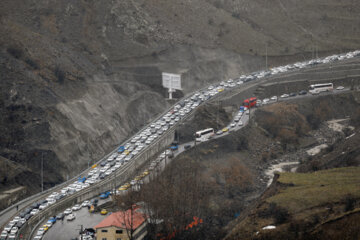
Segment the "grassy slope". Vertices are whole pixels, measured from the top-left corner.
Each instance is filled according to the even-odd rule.
[[[281,173],[277,183],[289,185],[289,187],[287,187],[274,196],[266,200],[270,203],[272,202],[289,210],[290,213],[295,214],[302,211],[327,204],[330,202],[334,203],[341,202],[346,194],[352,194],[355,198],[360,198],[360,167],[351,167],[347,168],[337,168],[324,171],[320,171],[312,173]]]
[[[355,230],[359,228],[359,217],[360,181],[360,167],[347,167],[320,171],[313,173],[280,173],[276,183],[271,186],[265,193],[259,204],[250,215],[238,224],[227,237],[226,239],[272,239],[275,237],[278,239],[306,239],[310,238],[325,239],[325,235],[321,234],[327,230],[326,229],[337,226],[336,222],[342,225],[346,225],[348,220],[348,228],[336,229],[336,236],[349,236],[359,238],[360,232]],[[277,230],[260,230],[267,225],[277,225]],[[353,206],[348,209],[349,199],[353,202]]]

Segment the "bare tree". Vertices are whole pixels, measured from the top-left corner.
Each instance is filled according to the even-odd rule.
[[[134,240],[134,230],[135,232],[134,225],[134,215],[136,208],[138,208],[136,204],[138,199],[138,195],[136,191],[132,191],[131,189],[124,195],[120,195],[115,197],[115,201],[117,202],[117,206],[119,207],[121,211],[119,213],[120,220],[124,223],[124,227],[126,231],[127,235],[130,240]]]
[[[188,158],[186,159],[178,160],[167,167],[162,174],[155,178],[150,183],[143,185],[141,192],[141,198],[145,206],[145,211],[149,218],[149,232],[154,239],[160,231],[164,236],[173,236],[181,232],[189,229],[189,225],[193,226],[194,219],[201,219],[203,212],[207,205],[207,199],[206,188],[202,179],[200,169],[200,164],[196,161]],[[199,220],[195,223],[198,224]]]

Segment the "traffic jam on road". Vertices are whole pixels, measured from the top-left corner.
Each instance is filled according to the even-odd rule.
[[[126,142],[126,144],[119,146],[116,152],[112,153],[107,159],[96,164],[91,167],[86,176],[82,176],[72,183],[57,192],[54,192],[42,200],[34,203],[21,211],[8,223],[1,233],[0,240],[11,239],[16,239],[20,229],[29,219],[58,201],[64,198],[90,186],[108,177],[118,169],[126,165],[153,143],[170,128],[189,115],[196,107],[220,93],[230,89],[238,87],[247,82],[273,75],[320,64],[353,58],[360,55],[360,50],[349,52],[350,53],[329,56],[322,59],[317,59],[273,68],[267,71],[261,71],[246,75],[242,75],[236,79],[232,79],[211,85],[205,89],[200,90],[188,97],[180,101],[170,110],[139,133]],[[48,229],[59,219],[66,217],[69,222],[76,217],[71,213],[82,207],[86,207],[92,204],[88,201],[84,201],[81,205],[76,205],[55,217],[50,218],[45,225],[38,230],[34,239],[41,239]],[[139,181],[146,176],[154,169],[156,162],[153,162],[148,169],[134,179],[129,183],[122,184],[116,193],[129,189],[132,186],[136,186]],[[241,118],[243,114],[249,111],[246,107],[243,107],[229,126],[215,133],[220,135],[232,128],[243,125]],[[278,100],[278,96],[274,96],[269,99],[257,100],[253,101],[249,98],[248,108],[252,104],[263,105]],[[306,94],[306,89],[297,93],[282,94],[279,98],[286,98]],[[159,156],[159,162],[167,156],[172,156],[172,151],[168,149]],[[314,86],[314,88],[321,88],[324,86]]]

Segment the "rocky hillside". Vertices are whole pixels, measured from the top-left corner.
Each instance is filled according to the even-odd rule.
[[[359,130],[351,126],[352,122],[358,122],[359,100],[360,92],[345,92],[335,95],[328,95],[298,99],[292,102],[281,102],[257,108],[248,125],[237,132],[199,144],[176,157],[161,175],[142,187],[141,191],[145,196],[141,201],[149,202],[156,210],[164,221],[159,227],[164,229],[165,236],[171,235],[175,228],[176,239],[222,239],[226,236],[230,239],[277,239],[277,235],[282,239],[296,239],[295,231],[306,239],[305,231],[314,229],[306,228],[317,220],[316,236],[320,235],[332,226],[337,229],[345,224],[358,220],[359,194],[357,187],[360,178],[356,175],[359,171]],[[221,129],[229,124],[233,112],[238,110],[227,103],[216,103],[204,104],[181,128],[179,137],[181,144],[192,140],[194,131],[206,127]],[[274,177],[267,175],[274,165],[287,162],[300,162],[299,169],[308,174],[285,175],[285,180],[281,179],[267,190],[267,185]],[[312,174],[312,172],[335,167],[351,167],[357,167],[356,170],[331,170],[329,174],[325,173],[321,183],[317,184],[319,172]],[[185,224],[191,221],[193,215],[203,219],[203,223],[191,230],[185,231]],[[307,150],[319,145],[325,142],[330,146],[315,156],[308,156]],[[274,223],[279,230],[265,235],[261,228]],[[282,197],[282,202],[275,205],[267,200],[276,193]],[[342,130],[331,125],[332,119],[347,119],[341,122]],[[352,210],[344,211],[347,202],[351,202],[355,198]],[[355,220],[345,219],[352,214],[356,208]],[[301,206],[300,210],[287,208],[294,207],[293,201]],[[311,203],[320,195],[324,195],[318,202]],[[330,191],[335,187],[344,189],[334,192]],[[290,191],[285,197],[280,195],[283,191]],[[333,205],[333,212],[325,210]],[[355,231],[357,225],[353,224],[351,229]],[[342,186],[352,186],[351,190]],[[332,219],[340,220],[333,224]],[[283,227],[277,222],[279,218]],[[313,206],[317,210],[312,212]],[[261,233],[258,237],[256,231]]]
[[[165,91],[161,86],[161,71],[183,73],[183,90],[178,96],[188,93],[205,84],[241,73],[265,68],[264,57],[266,50],[271,57],[270,65],[311,57],[315,46],[320,54],[359,48],[358,13],[359,3],[353,1],[289,2],[276,1],[271,4],[261,0],[251,1],[229,1],[211,0],[183,1],[107,0],[103,1],[13,0],[0,1],[0,124],[0,161],[10,161],[12,167],[20,164],[38,178],[42,159],[44,160],[45,176],[45,187],[58,183],[80,171],[104,154],[166,108],[169,104],[164,100]],[[18,177],[16,181],[0,187],[4,190],[19,185],[26,185],[31,189],[40,189],[40,184]]]

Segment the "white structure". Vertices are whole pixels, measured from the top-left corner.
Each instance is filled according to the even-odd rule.
[[[308,91],[312,94],[319,94],[321,92],[329,91],[333,91],[333,83],[325,83],[323,84],[318,84],[310,85],[310,90]]]
[[[162,83],[163,87],[168,88],[169,95],[169,99],[172,99],[172,93],[176,91],[174,90],[181,90],[181,75],[177,74],[167,73],[163,72],[162,75]]]
[[[204,142],[208,140],[208,139],[214,135],[214,130],[213,128],[210,128],[202,130],[196,132],[195,135],[195,140],[199,142]]]

